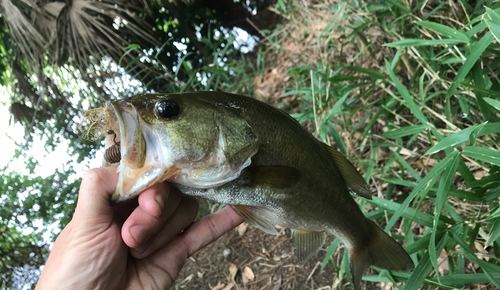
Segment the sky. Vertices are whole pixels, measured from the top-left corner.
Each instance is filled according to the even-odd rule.
[[[14,155],[17,148],[16,142],[22,143],[24,138],[24,128],[19,124],[12,122],[9,126],[10,113],[8,109],[8,105],[5,105],[2,100],[2,104],[0,104],[0,138],[2,153],[0,156],[0,169],[7,165],[8,167],[8,171],[16,171],[22,173],[29,173],[22,159],[11,160]],[[35,171],[35,175],[46,177],[50,175],[58,168],[62,170],[62,165],[67,163],[67,161],[71,160],[71,156],[67,153],[68,145],[67,143],[62,143],[52,152],[46,152],[43,141],[39,138],[35,137],[32,148],[27,153],[31,156],[35,157],[41,163]],[[85,171],[84,166],[77,166],[79,170]],[[6,95],[2,95],[2,99],[7,98]]]
[[[14,155],[17,148],[16,142],[20,143],[24,142],[24,130],[23,126],[14,122],[10,122],[9,101],[9,95],[5,88],[0,88],[0,144],[2,144],[0,158],[0,168],[8,165],[8,171],[15,171],[28,174],[28,171],[22,159],[15,160],[11,160]],[[52,152],[47,152],[44,147],[44,140],[35,136],[32,147],[27,153],[35,158],[39,161],[40,165],[35,171],[36,176],[46,177],[50,175],[57,169],[62,169],[62,166],[73,158],[67,153],[68,147],[67,142],[61,144]],[[97,155],[96,160],[87,160],[81,164],[73,164],[77,173],[83,175],[88,168],[95,167],[99,167],[101,163],[102,153]]]

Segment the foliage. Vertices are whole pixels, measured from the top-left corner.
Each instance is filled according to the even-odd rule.
[[[26,279],[21,286],[29,282],[34,283],[33,278],[39,276],[39,266],[44,264],[49,252],[49,246],[45,241],[53,239],[59,231],[56,227],[47,238],[42,237],[46,235],[50,225],[66,225],[69,221],[74,210],[79,180],[69,177],[75,172],[70,168],[64,172],[57,171],[47,178],[28,176],[9,171],[5,167],[2,171],[3,181],[0,186],[2,208],[0,210],[0,280],[7,285],[15,285]],[[67,179],[74,179],[73,181]]]
[[[417,265],[412,273],[398,273],[381,270],[381,274],[363,276],[366,281],[393,283],[405,282],[403,289],[438,288],[461,288],[468,284],[484,283],[500,289],[500,271],[499,158],[498,88],[500,7],[489,1],[482,1],[473,6],[465,2],[391,1],[329,1],[321,12],[322,23],[316,22],[301,4],[280,2],[280,9],[292,15],[293,28],[307,22],[310,27],[321,26],[316,30],[302,28],[304,36],[312,33],[318,47],[299,46],[308,57],[316,54],[317,58],[296,60],[297,65],[287,68],[291,83],[282,96],[292,101],[288,107],[299,121],[309,126],[316,136],[327,142],[335,143],[341,151],[351,156],[377,191],[373,199],[361,201],[361,207],[366,210],[368,218],[381,219],[387,214],[385,231],[394,231],[393,237],[403,242]],[[284,32],[296,35],[289,27],[275,30],[268,38],[276,49],[284,46],[280,39]],[[340,243],[335,239],[322,263],[323,268],[338,249]],[[349,264],[343,260],[337,274],[349,273]],[[301,45],[292,41],[285,50]]]
[[[498,73],[499,67],[500,7],[492,1],[479,1],[473,5],[465,1],[348,1],[296,2],[278,0],[274,11],[287,20],[273,31],[265,30],[267,48],[247,57],[233,48],[231,38],[216,24],[196,22],[197,17],[186,17],[193,26],[205,29],[196,40],[182,33],[179,18],[160,9],[153,9],[151,19],[165,35],[158,37],[164,45],[155,47],[142,41],[131,41],[120,47],[120,58],[112,59],[121,69],[109,70],[114,74],[139,79],[145,88],[167,91],[222,90],[258,96],[288,111],[323,141],[334,144],[360,168],[376,193],[372,200],[361,200],[360,205],[370,219],[375,219],[405,245],[417,267],[411,273],[397,273],[380,269],[380,275],[369,274],[362,278],[366,281],[392,283],[406,289],[466,288],[470,284],[483,284],[500,289],[500,270],[500,156],[498,143],[500,102]],[[60,226],[70,219],[72,203],[63,208],[45,206],[74,199],[78,181],[64,182],[60,189],[53,191],[55,180],[66,180],[72,172],[57,173],[46,180],[5,172],[2,204],[9,204],[2,213],[0,228],[9,239],[7,246],[22,242],[30,249],[18,255],[36,252],[46,255],[45,246],[39,244],[41,230],[26,236],[20,218],[25,215],[27,220],[42,220],[47,224],[61,219]],[[72,140],[72,148],[84,156],[93,154],[94,146],[79,141],[71,134],[75,116],[55,105],[50,111],[62,123],[41,122],[32,132],[53,138],[53,145],[65,138]],[[349,277],[349,264],[346,254],[337,262],[342,245],[337,238],[328,248],[322,267],[332,261],[339,277]],[[95,90],[80,97],[79,105],[86,97],[93,106],[104,101]],[[174,41],[189,45],[186,50],[169,51]],[[178,4],[184,13],[203,13],[186,4]],[[29,192],[36,194],[15,200],[17,192]],[[13,268],[23,265],[1,260]],[[61,81],[60,87],[72,85]]]
[[[238,81],[247,78],[248,67],[242,53],[234,47],[231,29],[237,27],[249,29],[251,34],[256,34],[257,29],[244,20],[256,17],[250,11],[262,12],[268,1],[220,1],[214,4],[203,1],[91,1],[84,0],[64,1],[30,1],[7,0],[0,3],[0,84],[9,86],[11,119],[24,125],[27,141],[18,145],[19,149],[14,159],[23,159],[30,172],[26,174],[14,172],[5,167],[2,171],[3,183],[1,193],[0,227],[1,235],[0,285],[13,289],[34,284],[47,255],[50,243],[71,218],[80,181],[73,166],[95,155],[101,144],[83,141],[77,129],[83,110],[90,107],[100,107],[110,98],[127,96],[147,91],[162,92],[202,89],[228,90]],[[68,145],[68,154],[74,158],[60,170],[45,178],[33,175],[39,163],[27,154],[36,139],[44,140],[46,152],[52,152],[61,142]],[[217,10],[209,5],[227,4]],[[241,87],[234,91],[243,92]]]

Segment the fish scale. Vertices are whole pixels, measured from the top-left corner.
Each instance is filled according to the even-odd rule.
[[[413,266],[412,260],[403,248],[372,221],[365,217],[348,191],[364,198],[371,198],[370,191],[365,181],[353,165],[339,152],[316,139],[294,119],[284,112],[264,103],[248,97],[220,92],[201,92],[180,94],[148,94],[112,102],[110,106],[113,110],[122,129],[133,128],[133,133],[121,132],[120,136],[128,136],[134,140],[145,140],[146,144],[120,141],[130,146],[122,148],[142,157],[143,164],[135,167],[124,162],[119,163],[120,183],[111,200],[115,202],[129,199],[155,183],[167,180],[185,194],[205,198],[229,205],[249,223],[271,234],[277,234],[275,225],[291,228],[295,251],[299,259],[305,260],[311,257],[323,246],[326,233],[336,235],[348,249],[354,288],[358,289],[364,271],[371,265],[391,270],[410,270]],[[137,126],[126,126],[121,108],[127,108],[127,115],[134,116]],[[128,182],[129,176],[136,178]]]

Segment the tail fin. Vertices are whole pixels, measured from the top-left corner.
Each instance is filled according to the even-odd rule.
[[[354,289],[359,289],[359,285],[363,274],[368,267],[372,265],[389,270],[404,271],[409,271],[414,268],[414,264],[407,252],[393,239],[387,234],[377,225],[373,221],[369,220],[368,221],[373,224],[373,234],[363,247],[354,247],[349,250],[351,272]]]

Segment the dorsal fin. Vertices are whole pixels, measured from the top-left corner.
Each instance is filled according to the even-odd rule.
[[[357,195],[368,199],[372,199],[371,193],[367,183],[362,176],[352,164],[348,161],[344,155],[333,148],[324,143],[322,143],[324,147],[332,158],[340,171],[342,177],[345,182],[348,189],[352,192]]]

